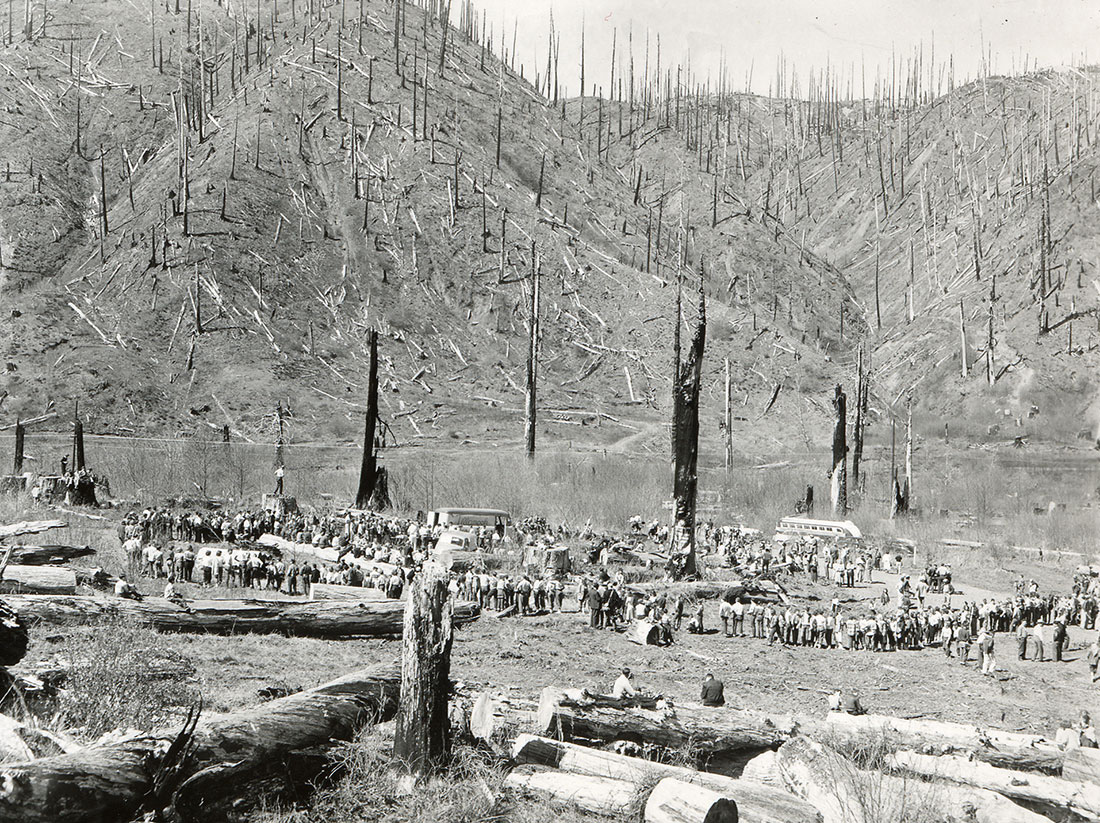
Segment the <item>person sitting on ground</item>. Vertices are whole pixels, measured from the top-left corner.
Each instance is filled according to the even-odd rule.
[[[861,704],[858,696],[850,692],[839,690],[829,696],[829,710],[832,711],[854,715],[863,715],[865,711]]]
[[[126,580],[126,577],[123,573],[119,578],[115,585],[115,595],[122,598],[132,599],[139,601],[143,599],[140,593]]]
[[[623,667],[620,675],[616,680],[612,689],[612,696],[618,699],[622,699],[637,696],[638,692],[632,684],[630,679],[631,675],[631,670],[627,667]]]
[[[185,601],[185,599],[181,593],[177,590],[175,584],[171,581],[166,584],[163,595],[164,599],[174,603],[182,605]]]
[[[725,704],[724,693],[724,685],[722,681],[715,678],[714,673],[708,673],[702,685],[701,695],[701,699],[704,706],[713,707],[720,707]]]

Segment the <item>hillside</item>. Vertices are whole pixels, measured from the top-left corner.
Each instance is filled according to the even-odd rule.
[[[441,68],[442,27],[432,14],[408,5],[395,42],[393,6],[371,2],[300,9],[261,5],[259,24],[246,11],[204,2],[180,11],[109,1],[51,8],[48,24],[4,48],[2,145],[3,271],[6,415],[29,417],[78,399],[98,431],[182,431],[227,423],[245,436],[270,437],[278,402],[287,406],[298,438],[355,437],[365,374],[365,330],[380,328],[391,426],[398,441],[436,437],[479,443],[518,438],[533,249],[543,277],[542,403],[575,422],[594,422],[599,411],[629,426],[602,425],[593,440],[661,442],[677,263],[683,253],[688,308],[701,265],[710,295],[708,369],[716,378],[729,355],[740,397],[764,405],[777,383],[819,395],[836,376],[828,352],[841,347],[835,307],[853,299],[841,275],[827,266],[799,266],[798,250],[752,219],[726,215],[712,226],[711,180],[662,128],[636,153],[623,137],[594,151],[595,124],[583,130],[483,48],[473,22],[448,32]],[[859,311],[849,306],[849,340],[861,334]],[[647,252],[644,229],[662,215]],[[108,209],[100,209],[101,165]],[[634,164],[646,169],[640,194]],[[548,426],[548,442],[565,438]]]
[[[3,416],[32,417],[79,402],[94,431],[195,434],[228,425],[243,437],[272,440],[281,403],[295,440],[355,439],[365,391],[367,329],[379,328],[390,442],[507,443],[519,440],[532,272],[541,271],[540,439],[544,448],[577,446],[664,451],[677,274],[689,318],[701,270],[709,300],[703,435],[718,441],[726,357],[731,361],[737,440],[751,453],[827,442],[829,388],[841,379],[853,395],[855,349],[864,341],[876,368],[874,409],[882,414],[915,384],[919,412],[936,418],[964,413],[983,437],[1005,411],[1026,421],[1033,404],[1070,432],[1096,397],[1096,303],[1087,200],[1095,157],[1091,75],[993,79],[929,101],[863,116],[857,106],[823,108],[671,82],[632,80],[616,100],[557,100],[546,75],[523,78],[466,13],[445,30],[438,5],[261,3],[257,10],[202,0],[185,9],[91,0],[31,11],[31,24],[0,49],[0,274]],[[988,386],[982,365],[993,271],[996,383]],[[966,317],[971,374],[964,382],[958,361],[958,301]],[[1050,214],[1041,286],[1034,287],[1041,214]],[[870,136],[884,135],[890,179],[881,180]],[[1046,184],[1036,183],[1036,145],[1050,154]],[[978,214],[981,278],[969,252]],[[1044,291],[1046,331],[1038,335],[1038,292]],[[909,269],[914,271],[912,322],[907,318]],[[1043,110],[1059,128],[1042,132]]]

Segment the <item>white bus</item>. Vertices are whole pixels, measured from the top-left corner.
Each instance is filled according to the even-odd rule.
[[[510,514],[504,510],[469,508],[442,508],[428,513],[426,520],[429,527],[433,529],[440,526],[447,530],[471,530],[481,527],[497,532],[504,539],[511,539],[511,521]]]
[[[842,521],[826,520],[792,516],[781,519],[776,530],[776,537],[804,537],[809,536],[832,539],[833,538],[862,539],[862,534],[859,528],[851,521]]]

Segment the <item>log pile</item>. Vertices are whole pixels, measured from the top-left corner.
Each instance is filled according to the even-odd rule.
[[[633,785],[636,805],[639,790],[657,778],[670,778],[705,787],[735,802],[744,821],[822,821],[826,823],[869,823],[899,819],[955,819],[994,823],[1034,823],[1069,820],[1100,820],[1100,750],[1074,749],[1066,753],[1045,737],[936,721],[831,713],[825,718],[758,715],[750,712],[685,705],[643,708],[583,691],[546,688],[539,703],[536,727],[545,737],[520,734],[513,747],[512,759],[524,767],[512,783],[607,815]],[[689,746],[704,756],[762,752],[747,763],[739,780],[585,747],[625,743],[661,757]],[[885,753],[878,767],[865,769],[839,750],[858,752],[869,747]],[[602,807],[591,798],[600,790],[608,800]],[[494,706],[496,714],[509,714],[505,708]]]
[[[744,823],[815,823],[821,818],[812,806],[783,790],[752,782],[622,755],[530,735],[520,735],[513,746],[512,757],[517,763],[553,768],[576,775],[628,783],[638,787],[652,784],[654,779],[673,778],[682,783],[698,786],[735,801]]]
[[[360,637],[396,637],[402,634],[403,604],[397,601],[369,602],[260,600],[196,600],[180,603],[159,598],[149,598],[139,601],[121,598],[90,596],[13,595],[4,599],[25,624],[76,625],[115,619],[130,620],[162,631],[214,633],[219,634],[266,633],[329,638]],[[477,618],[480,607],[471,603],[460,603],[455,605],[455,623],[459,625]]]

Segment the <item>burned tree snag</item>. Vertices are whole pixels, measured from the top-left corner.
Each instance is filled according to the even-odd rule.
[[[728,358],[725,359],[724,402],[724,468],[727,474],[731,471],[732,466],[733,448],[732,425],[732,408],[730,363]]]
[[[78,406],[74,411],[73,448],[72,464],[74,473],[82,471],[85,467],[85,452],[84,445],[83,426],[79,416]]]
[[[853,486],[858,492],[862,491],[860,469],[862,459],[864,442],[864,429],[866,425],[866,419],[868,400],[868,377],[865,369],[863,348],[861,347],[858,352],[857,367],[857,393],[853,436],[854,440],[854,445],[852,465],[852,474]]]
[[[965,320],[965,307],[961,299],[959,304],[960,312],[960,343],[961,375],[963,379],[969,378],[969,373],[967,351],[967,344]]]
[[[912,399],[911,394],[907,399],[905,470],[905,478],[902,493],[902,511],[906,513],[910,511],[912,487],[913,457]]]
[[[843,516],[848,511],[847,492],[847,474],[846,405],[846,397],[839,383],[835,388],[833,404],[835,413],[832,453],[832,466],[830,478],[832,509],[834,516]]]
[[[22,474],[24,462],[25,425],[17,419],[15,427],[15,443],[14,466],[13,474],[17,475]]]
[[[539,330],[539,294],[540,266],[534,244],[532,244],[532,276],[529,323],[529,339],[525,404],[525,454],[528,460],[533,460],[535,456],[536,440],[538,352]]]
[[[402,648],[402,678],[393,749],[395,765],[400,771],[415,777],[435,772],[445,765],[450,749],[448,709],[450,687],[449,670],[453,633],[453,605],[450,601],[445,570],[433,563],[428,563],[411,588],[405,608]]]
[[[368,507],[375,490],[378,472],[375,448],[375,437],[378,415],[378,395],[377,391],[378,371],[377,331],[372,329],[369,334],[369,364],[367,410],[365,416],[365,427],[363,452],[359,482],[356,497],[356,506],[361,509]]]
[[[675,522],[673,547],[670,553],[670,571],[674,577],[688,577],[696,574],[695,538],[699,418],[699,403],[702,362],[705,346],[706,316],[703,271],[701,263],[700,274],[698,311],[686,359],[681,363],[679,357],[679,331],[676,335],[676,357],[674,383],[672,433],[674,481],[673,500]],[[680,306],[678,298],[676,323],[678,331],[680,323]]]

